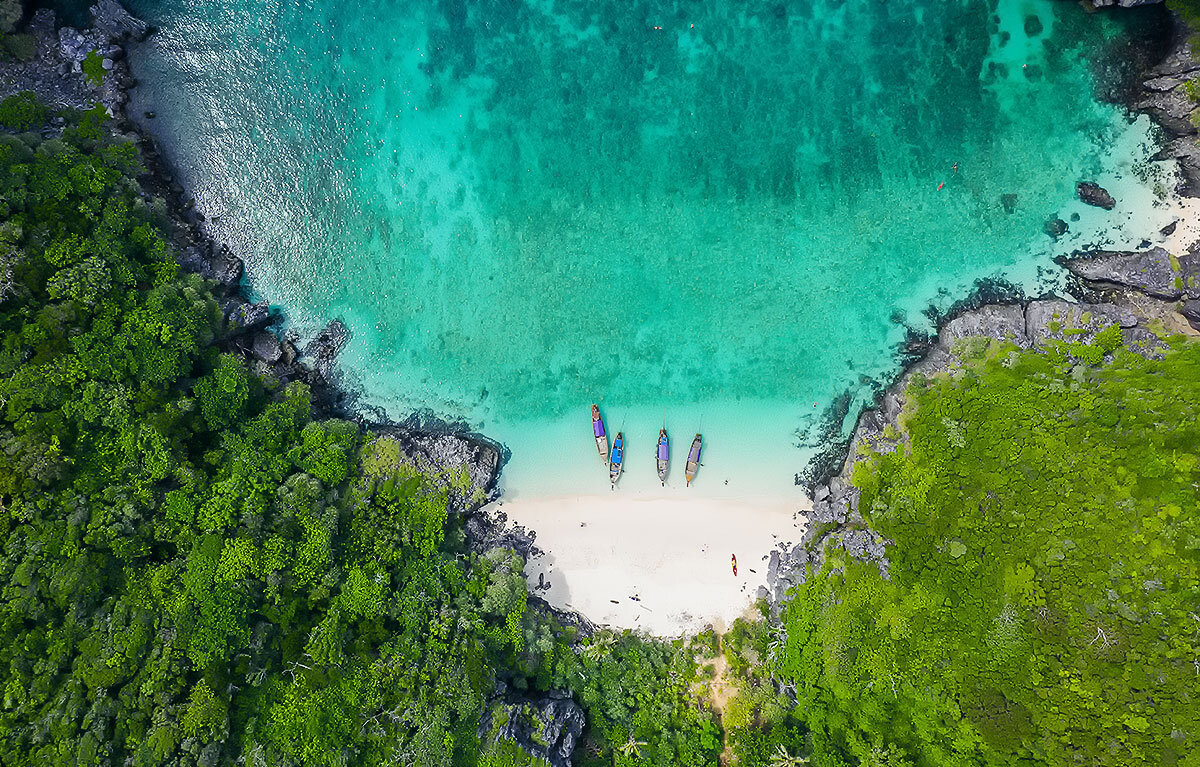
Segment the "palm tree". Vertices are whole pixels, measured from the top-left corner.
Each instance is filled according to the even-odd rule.
[[[769,767],[804,767],[809,764],[808,757],[792,756],[784,746],[780,745],[769,764]]]
[[[635,739],[631,734],[626,743],[616,749],[624,756],[628,757],[632,755],[636,757],[640,757],[640,747],[648,744]]]
[[[602,634],[593,637],[588,644],[584,646],[582,653],[585,658],[592,661],[599,661],[606,655],[611,647],[614,643],[614,638],[609,634]]]

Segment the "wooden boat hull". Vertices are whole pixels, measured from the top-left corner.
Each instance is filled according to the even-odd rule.
[[[597,405],[593,404],[591,410],[595,442],[600,456],[603,463],[607,466],[609,462],[609,441],[606,432],[605,426]]]
[[[657,470],[660,480],[665,486],[665,482],[669,469],[669,440],[664,429],[660,431],[660,435],[656,453],[657,465]]]
[[[697,434],[691,446],[687,462],[685,466],[685,478],[688,485],[694,480],[699,468],[702,443],[701,435]]]
[[[614,440],[609,459],[610,481],[615,486],[623,470],[624,452],[623,434],[619,432]]]

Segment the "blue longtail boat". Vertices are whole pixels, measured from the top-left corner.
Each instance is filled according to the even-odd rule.
[[[624,455],[624,445],[622,432],[618,432],[613,442],[612,448],[609,460],[610,481],[614,487],[618,480],[622,471]]]
[[[664,487],[669,468],[669,439],[665,428],[660,429],[660,433],[657,446],[657,470],[660,481]]]

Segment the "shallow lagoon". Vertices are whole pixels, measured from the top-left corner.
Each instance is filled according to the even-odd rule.
[[[923,309],[956,301],[981,277],[1000,277],[1036,291],[1056,281],[1051,255],[1095,243],[1127,247],[1171,220],[1156,200],[1171,183],[1167,169],[1152,167],[1149,125],[1097,100],[1088,62],[1129,33],[1122,21],[1147,16],[1086,15],[1075,5],[1051,0],[751,2],[393,2],[136,0],[130,4],[161,30],[135,53],[135,108],[158,113],[151,122],[216,235],[246,259],[249,283],[305,335],[342,316],[355,335],[341,362],[346,381],[395,417],[418,409],[468,421],[513,448],[505,479],[514,494],[558,493],[605,483],[588,428],[588,404],[600,401],[614,431],[626,428],[631,463],[622,489],[644,493],[657,486],[651,460],[658,424],[668,421],[679,463],[694,431],[703,429],[709,444],[699,493],[786,492],[813,448],[810,437],[835,398],[849,390],[857,407],[896,370],[905,324],[927,327]],[[1120,202],[1111,214],[1077,202],[1073,186],[1084,178],[1107,185]],[[1053,242],[1042,227],[1055,214],[1070,222],[1069,235]]]

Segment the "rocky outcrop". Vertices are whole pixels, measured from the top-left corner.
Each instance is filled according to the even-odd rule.
[[[1105,189],[1097,184],[1090,182],[1081,182],[1077,184],[1077,193],[1080,200],[1089,205],[1102,208],[1106,210],[1112,210],[1116,204],[1115,198]]]
[[[1135,7],[1160,3],[1164,0],[1091,0],[1091,6],[1098,8],[1116,6],[1126,8]]]
[[[341,319],[334,319],[311,341],[306,345],[303,351],[303,356],[312,363],[315,369],[323,373],[328,373],[332,368],[336,357],[348,342],[350,338],[350,331]]]
[[[202,277],[216,283],[219,288],[218,292],[227,295],[233,293],[239,289],[244,269],[243,262],[225,248],[208,241],[203,241],[186,246],[178,252],[178,262],[187,270],[198,274]]]
[[[271,312],[269,305],[264,302],[252,303],[239,296],[226,302],[224,311],[228,333],[232,334],[249,332],[266,327],[277,319]]]
[[[117,43],[122,43],[128,40],[142,40],[148,34],[149,28],[146,23],[132,15],[116,0],[100,0],[96,4],[90,7],[94,28],[109,41]]]
[[[1188,41],[1190,34],[1183,23],[1179,22],[1168,54],[1144,76],[1140,93],[1130,106],[1135,110],[1146,113],[1160,126],[1170,139],[1153,158],[1157,160],[1177,159],[1180,165],[1181,179],[1176,191],[1182,196],[1195,197],[1200,196],[1200,152],[1196,144],[1197,129],[1194,116],[1197,105],[1191,94],[1196,92],[1196,85],[1187,84],[1200,76],[1200,67]]]
[[[1181,313],[1194,330],[1200,331],[1200,300],[1189,300],[1184,302],[1181,308]]]
[[[1175,301],[1184,298],[1200,298],[1200,255],[1190,253],[1177,259],[1160,246],[1145,251],[1101,251],[1077,252],[1059,261],[1073,274],[1099,289],[1128,288],[1162,300]]]
[[[435,434],[416,432],[394,424],[388,423],[370,426],[373,433],[395,439],[401,448],[400,464],[409,465],[426,476],[431,477],[451,492],[453,510],[460,514],[470,514],[492,498],[503,455],[499,445],[479,435],[467,434]]]
[[[283,359],[284,353],[283,347],[279,339],[271,332],[264,330],[254,334],[250,349],[251,356],[269,365],[275,365]]]
[[[916,377],[951,372],[962,365],[960,355],[973,339],[1004,340],[1024,349],[1045,347],[1055,343],[1076,344],[1092,342],[1100,331],[1117,325],[1127,348],[1149,358],[1159,357],[1166,346],[1147,325],[1159,317],[1146,314],[1145,304],[1112,293],[1110,302],[1079,302],[1047,297],[1013,304],[990,304],[968,309],[943,320],[937,337],[922,358],[907,369],[896,383],[879,395],[875,407],[861,412],[842,465],[836,474],[812,488],[813,506],[804,536],[799,544],[783,546],[770,554],[766,587],[758,592],[778,610],[792,586],[802,583],[823,565],[829,547],[840,548],[853,558],[876,564],[884,578],[888,577],[887,541],[870,529],[859,507],[859,492],[849,481],[856,463],[867,455],[902,449],[905,437],[899,423],[910,385]],[[1134,293],[1162,311],[1173,311],[1161,298],[1173,293],[1163,287],[1200,269],[1200,256],[1184,256],[1177,267],[1168,254],[1158,249],[1138,253],[1100,251],[1076,254],[1066,265],[1100,278],[1093,287],[1115,286]],[[1200,330],[1200,300],[1191,300],[1181,306],[1182,316]]]
[[[494,701],[489,705],[480,725],[479,734],[481,739],[510,740],[527,752],[546,761],[553,767],[571,767],[575,746],[582,733],[586,720],[582,708],[573,701],[569,693],[561,691],[550,691],[538,698],[522,697],[509,690],[503,682],[498,682]]]

